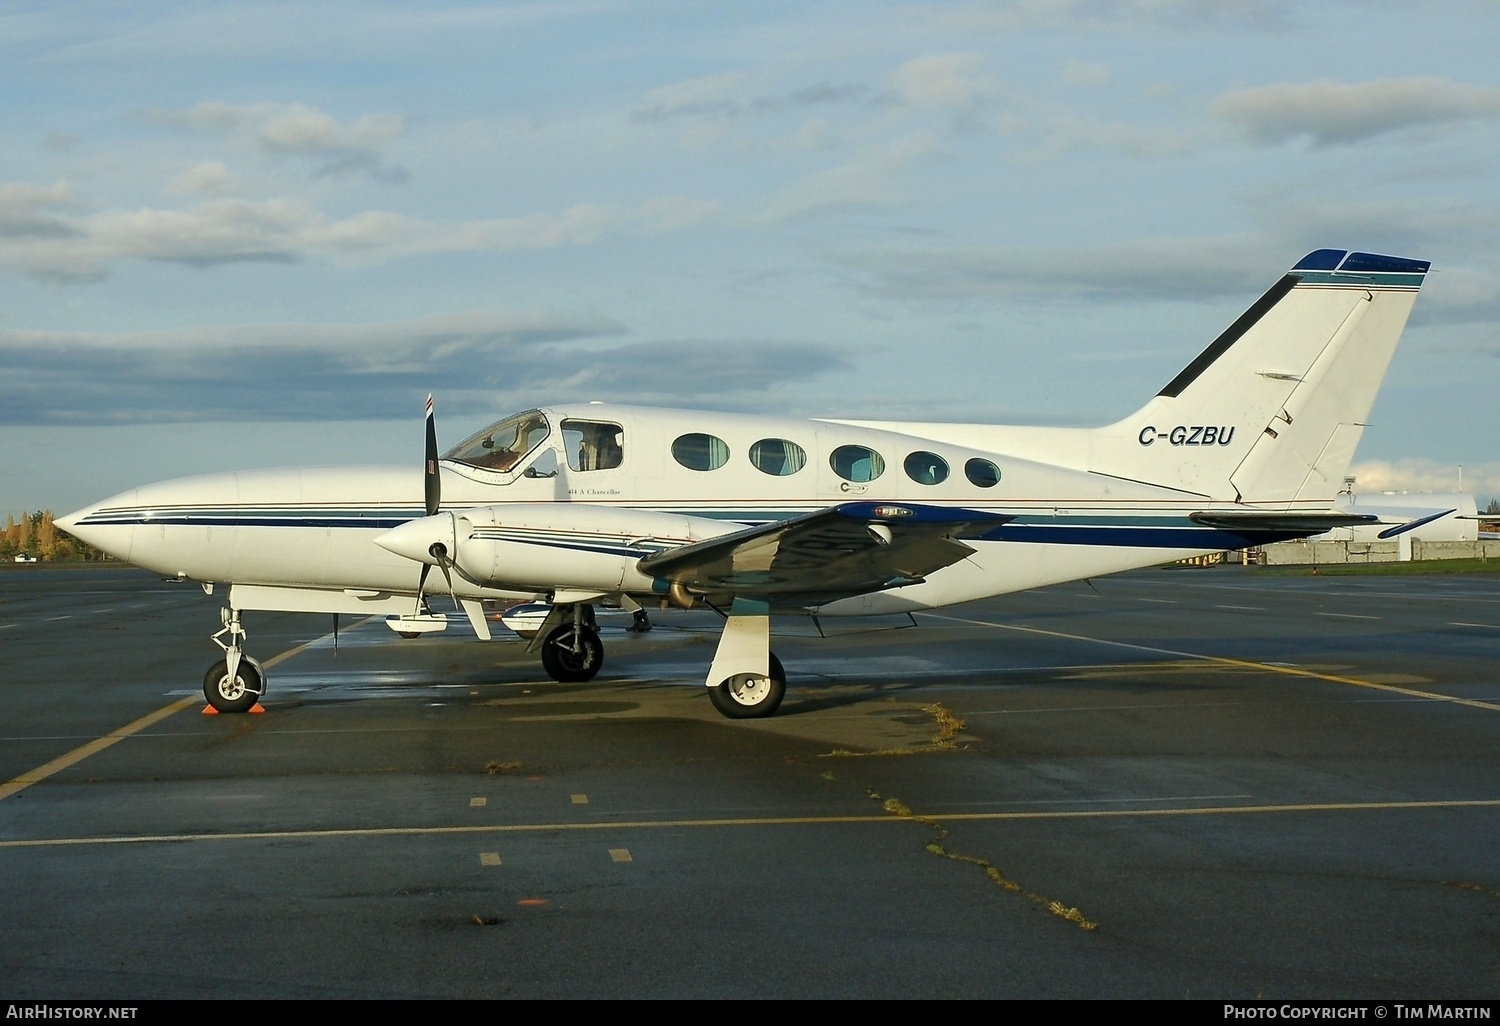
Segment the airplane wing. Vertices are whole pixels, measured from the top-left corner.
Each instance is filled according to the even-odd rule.
[[[921,582],[928,574],[962,560],[976,550],[958,539],[966,533],[980,533],[1014,518],[971,510],[906,503],[844,503],[782,522],[752,528],[647,556],[636,565],[642,573],[683,586],[693,593],[763,599],[778,604],[818,605],[838,599]]]

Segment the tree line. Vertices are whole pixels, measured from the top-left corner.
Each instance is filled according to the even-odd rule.
[[[4,532],[0,539],[0,561],[11,562],[19,555],[29,556],[40,561],[98,561],[112,558],[98,550],[68,535],[54,525],[54,515],[50,509],[22,514],[19,520],[13,515],[7,515]]]

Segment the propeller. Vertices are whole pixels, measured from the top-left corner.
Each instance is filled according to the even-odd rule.
[[[425,406],[425,450],[424,483],[425,515],[432,518],[439,510],[441,499],[441,481],[438,466],[438,456],[433,396],[428,394]],[[421,614],[426,579],[432,564],[423,563],[420,573],[417,592],[417,614]],[[442,566],[444,574],[448,579],[450,595],[452,591],[451,577],[443,556],[437,551],[441,548],[446,556],[446,548],[439,542],[433,544],[430,551]]]
[[[434,518],[440,511],[441,488],[433,396],[428,394],[425,407],[424,500],[426,519]],[[435,541],[428,546],[427,552],[442,571],[450,596],[456,608],[464,612],[478,637],[487,641],[492,637],[481,604],[473,599],[459,600],[456,596],[453,583],[454,556],[443,541]],[[416,615],[422,615],[426,581],[433,564],[423,561],[419,577],[416,600]],[[447,517],[448,532],[456,547],[457,523],[456,516],[450,512]]]

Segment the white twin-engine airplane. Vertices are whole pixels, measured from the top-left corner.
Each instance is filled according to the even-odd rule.
[[[1304,258],[1139,411],[1110,426],[1091,429],[784,418],[590,404],[544,407],[510,416],[438,456],[429,397],[424,474],[401,468],[300,469],[216,474],[151,485],[117,495],[56,522],[81,540],[151,571],[228,587],[217,643],[225,652],[204,678],[206,700],[221,712],[247,711],[265,691],[265,671],[244,649],[243,612],[253,610],[384,615],[404,635],[446,625],[427,603],[433,566],[481,640],[491,638],[483,602],[545,602],[551,607],[531,646],[556,681],[586,681],[599,672],[604,656],[593,607],[709,606],[726,620],[706,681],[714,706],[732,719],[771,715],[785,695],[785,672],[770,648],[769,616],[907,613],[1224,550],[1311,535],[1378,519],[1333,508],[1348,466],[1429,262],[1321,249]]]

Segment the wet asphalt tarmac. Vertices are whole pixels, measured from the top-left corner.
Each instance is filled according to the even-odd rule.
[[[1276,576],[1251,567],[1147,571],[982,602],[904,620],[776,624],[775,646],[791,681],[783,711],[767,721],[727,722],[712,709],[701,683],[717,637],[712,614],[660,613],[651,634],[626,634],[627,616],[601,615],[607,664],[589,685],[552,684],[518,641],[476,642],[459,620],[445,634],[403,641],[379,622],[343,623],[335,652],[331,617],[249,614],[250,652],[271,664],[265,714],[204,717],[199,691],[221,598],[135,570],[16,568],[0,572],[0,991],[4,999],[218,997],[893,997],[1494,998],[1500,991],[1500,575],[1391,577]]]

